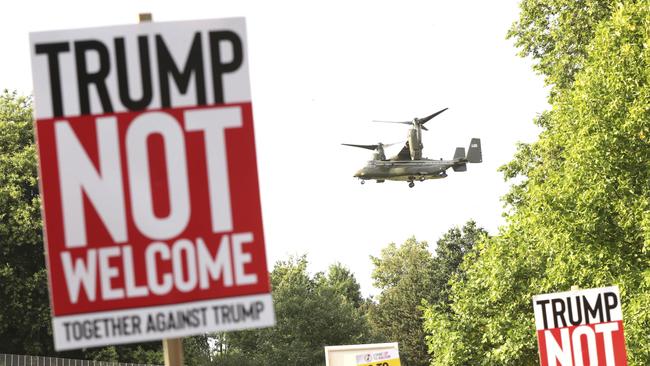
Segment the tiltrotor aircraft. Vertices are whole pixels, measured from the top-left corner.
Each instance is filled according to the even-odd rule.
[[[373,160],[368,161],[367,165],[355,173],[354,177],[359,178],[362,185],[367,180],[374,180],[382,184],[385,180],[404,181],[409,182],[409,187],[413,187],[416,180],[423,181],[429,179],[439,179],[447,177],[446,170],[450,168],[457,172],[463,172],[467,170],[466,163],[482,163],[481,142],[479,138],[472,138],[466,156],[464,147],[457,147],[452,160],[433,160],[422,157],[422,130],[428,131],[424,124],[449,108],[446,108],[423,118],[415,118],[411,121],[373,121],[378,122],[407,124],[411,125],[405,145],[397,155],[387,160],[385,155],[384,148],[394,144],[384,144],[380,143],[371,145],[345,144],[342,145],[357,147],[375,151]]]

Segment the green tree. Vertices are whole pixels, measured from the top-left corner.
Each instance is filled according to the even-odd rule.
[[[508,38],[514,38],[516,46],[521,48],[520,55],[532,57],[538,63],[533,67],[546,77],[546,83],[557,88],[566,88],[571,86],[577,72],[582,69],[587,56],[587,48],[594,36],[596,28],[602,21],[608,19],[615,8],[615,2],[608,0],[521,0],[519,20],[514,23],[508,33]]]
[[[650,82],[650,31],[650,0],[636,2],[626,1],[611,7],[613,14],[593,27],[592,39],[585,44],[574,44],[585,52],[570,86],[558,91],[553,98],[553,109],[541,117],[545,129],[537,142],[528,147],[535,153],[518,155],[503,171],[508,178],[524,173],[527,179],[513,188],[505,200],[511,204],[507,224],[496,237],[480,242],[475,253],[469,256],[461,266],[467,275],[452,282],[450,313],[432,305],[425,313],[429,347],[434,356],[433,365],[536,365],[538,361],[531,297],[535,294],[567,290],[574,284],[583,288],[618,285],[621,290],[628,356],[631,365],[650,365],[650,331],[648,327],[650,298]]]
[[[342,291],[341,283],[353,284],[357,281],[351,276],[330,277],[348,271],[339,265],[332,266],[326,275],[321,273],[312,276],[307,272],[307,257],[303,256],[276,263],[271,274],[272,291],[276,316],[276,325],[270,328],[228,333],[225,336],[225,348],[230,356],[216,358],[219,359],[235,358],[253,364],[283,365],[322,364],[324,359],[324,346],[333,345],[362,343],[366,341],[368,331],[366,322],[360,311],[348,297],[349,291]]]
[[[94,348],[87,349],[80,354],[75,356],[79,358],[99,361],[122,362],[135,362],[145,364],[155,364],[160,365],[164,363],[160,340],[156,342],[152,342],[140,344]]]
[[[461,281],[465,276],[461,264],[466,255],[472,251],[477,242],[487,237],[487,232],[482,228],[477,225],[475,221],[469,220],[462,228],[454,227],[448,230],[437,242],[435,253],[433,277],[434,291],[432,304],[437,304],[444,306],[449,305],[450,280],[454,278]]]
[[[349,269],[340,263],[335,263],[328,268],[327,274],[321,273],[317,274],[316,281],[322,281],[321,286],[328,287],[335,291],[335,293],[341,296],[357,308],[361,307],[364,300],[361,293],[359,284],[354,276]]]
[[[404,365],[410,366],[428,364],[429,357],[424,339],[424,333],[422,327],[422,311],[420,307],[423,300],[434,301],[435,289],[433,278],[435,265],[433,256],[429,250],[427,242],[419,241],[412,237],[407,240],[399,247],[393,243],[382,249],[380,257],[371,257],[374,267],[372,275],[375,287],[381,291],[376,299],[378,303],[370,308],[369,319],[374,332],[384,337],[384,341],[399,342],[400,356]]]
[[[41,235],[40,204],[38,190],[36,157],[32,129],[32,102],[30,98],[5,91],[0,95],[0,343],[1,352],[14,353],[42,354],[52,352],[52,335],[50,325],[47,283]]]
[[[372,276],[376,287],[381,291],[377,298],[377,302],[371,305],[369,311],[369,319],[374,332],[381,341],[395,341],[399,343],[401,357],[405,365],[427,365],[429,360],[423,327],[423,303],[445,306],[448,302],[449,280],[453,277],[464,276],[459,266],[465,255],[471,251],[477,241],[488,234],[473,221],[468,221],[462,228],[456,227],[450,228],[437,242],[435,256],[430,253],[427,242],[419,242],[414,238],[409,239],[399,247],[392,243],[383,248],[379,257],[371,257],[374,267]]]
[[[209,335],[199,335],[201,336],[185,337],[183,341],[184,361],[186,366],[202,366],[210,364],[212,357],[212,352],[210,348],[209,339]]]
[[[520,57],[530,57],[537,62],[533,68],[544,76],[546,84],[551,86],[550,100],[563,90],[571,88],[577,72],[582,69],[587,57],[588,48],[594,37],[596,28],[602,21],[609,19],[616,6],[616,2],[611,0],[521,0],[519,18],[508,31],[507,37],[514,39],[516,46],[520,48]],[[512,207],[516,207],[522,199],[522,193],[526,191],[528,173],[542,161],[542,156],[546,155],[545,163],[553,163],[547,158],[562,148],[561,146],[546,144],[532,144],[518,143],[516,156],[510,163],[501,168],[507,178],[521,177],[521,181],[513,186],[509,193],[503,199]],[[553,112],[547,111],[541,113],[533,122],[546,130],[553,119],[549,115]]]

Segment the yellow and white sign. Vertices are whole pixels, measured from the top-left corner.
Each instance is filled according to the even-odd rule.
[[[356,356],[357,366],[401,366],[399,358],[399,354],[397,349],[388,349],[384,350],[374,351],[370,353],[360,354]]]
[[[349,345],[325,346],[325,362],[326,366],[401,366],[399,358],[398,343],[392,343],[363,344]]]

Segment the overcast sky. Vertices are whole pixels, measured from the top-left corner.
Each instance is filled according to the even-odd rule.
[[[267,253],[270,270],[275,262],[293,254],[307,253],[312,271],[324,270],[335,261],[345,264],[355,273],[365,295],[373,293],[370,255],[376,255],[390,242],[400,243],[412,236],[433,244],[447,229],[473,219],[493,235],[503,223],[501,197],[509,188],[496,168],[512,159],[516,141],[533,142],[539,132],[531,120],[547,107],[546,92],[541,78],[532,71],[530,60],[519,58],[512,42],[505,39],[506,31],[518,15],[518,1],[320,1],[102,1],[34,1],[6,2],[0,15],[0,31],[3,55],[0,59],[0,89],[16,89],[23,94],[32,93],[28,32],[136,23],[139,12],[152,12],[155,22],[240,16],[247,17],[249,61]],[[469,165],[467,173],[450,172],[447,179],[419,183],[411,190],[406,182],[360,183],[351,176],[371,157],[370,151],[341,146],[341,142],[363,144],[404,140],[409,127],[369,123],[372,119],[405,120],[425,116],[445,107],[450,109],[426,125],[431,130],[424,133],[424,156],[431,158],[452,158],[455,146],[467,147],[472,136],[482,138],[484,163]]]

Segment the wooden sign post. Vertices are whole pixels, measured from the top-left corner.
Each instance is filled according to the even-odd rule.
[[[163,342],[164,360],[165,366],[182,366],[184,362],[183,357],[183,345],[182,338],[175,338],[171,339],[164,339]]]

